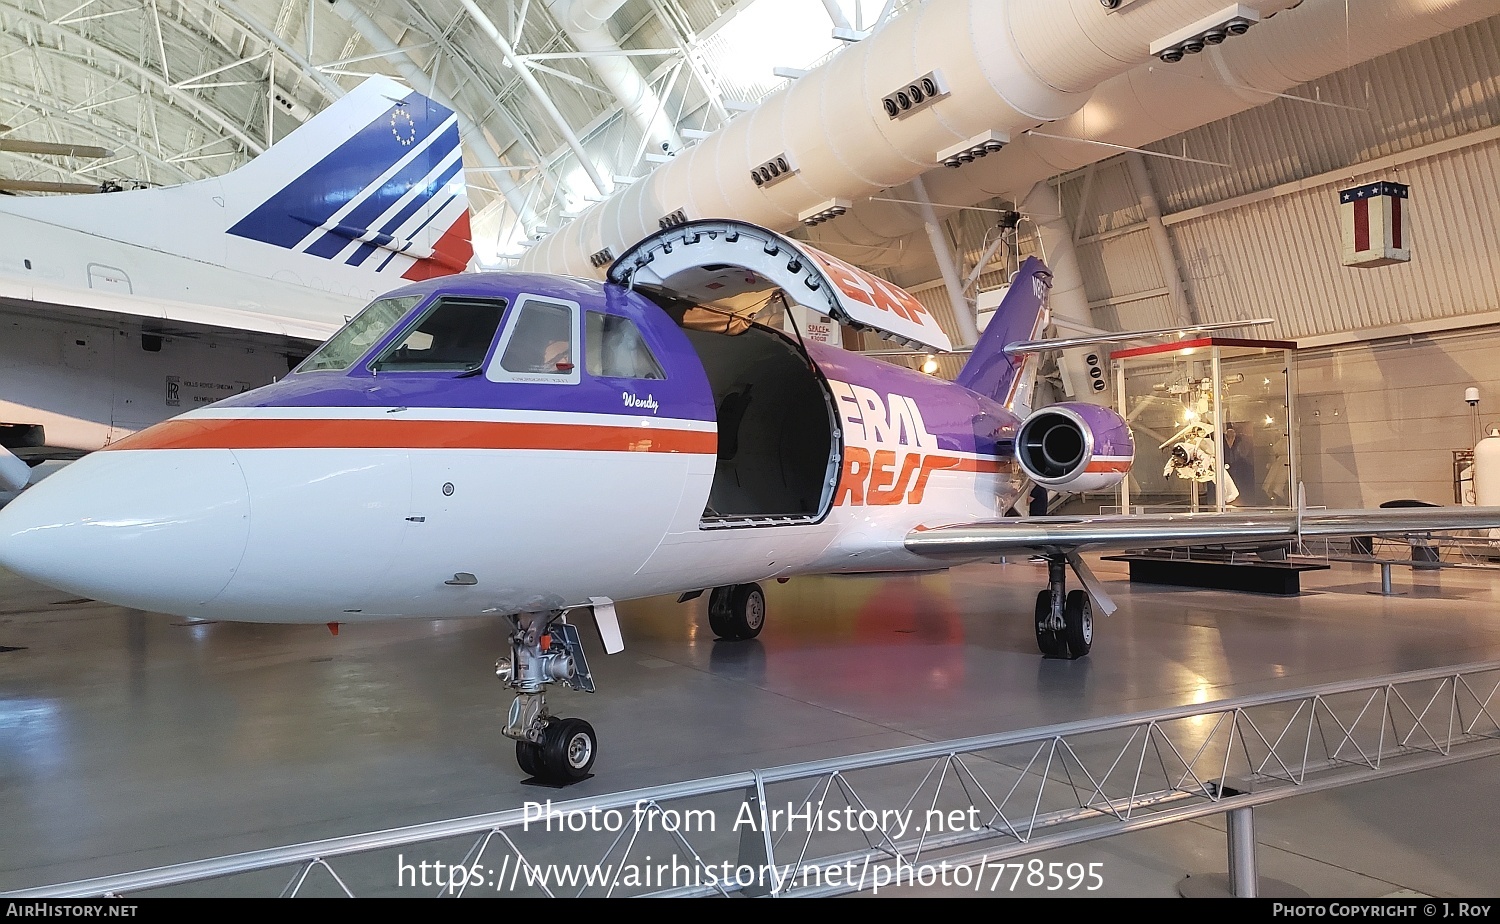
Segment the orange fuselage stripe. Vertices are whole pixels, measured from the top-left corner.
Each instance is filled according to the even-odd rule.
[[[429,448],[660,452],[714,454],[718,450],[715,432],[637,427],[615,427],[580,424],[518,423],[475,421],[239,418],[174,420],[158,424],[110,445],[107,449],[309,449],[424,449]]]

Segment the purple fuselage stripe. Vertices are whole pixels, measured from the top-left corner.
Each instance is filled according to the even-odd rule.
[[[927,429],[943,449],[1008,459],[1012,457],[1015,430],[1020,421],[999,404],[956,385],[915,371],[818,343],[806,343],[807,350],[828,378],[873,389],[883,400],[894,393],[915,400]]]
[[[684,334],[659,307],[631,291],[587,280],[534,274],[502,273],[445,276],[396,289],[391,295],[444,295],[477,298],[501,298],[513,307],[518,294],[524,293],[578,302],[583,310],[626,316],[634,321],[668,376],[662,380],[644,380],[594,377],[587,373],[586,350],[578,385],[559,385],[488,381],[483,375],[459,378],[454,371],[370,373],[368,363],[405,329],[400,323],[358,363],[348,370],[294,374],[279,382],[219,402],[216,407],[386,407],[503,409],[612,414],[634,417],[653,416],[650,411],[625,405],[625,394],[656,401],[656,417],[710,421],[716,420],[711,390],[699,358]],[[410,315],[423,311],[429,299],[424,297]]]
[[[400,288],[389,294],[423,296],[408,317],[421,313],[434,295],[503,299],[513,307],[519,295],[528,294],[580,303],[582,309],[627,317],[633,320],[668,376],[661,380],[599,378],[587,374],[588,343],[584,344],[578,385],[559,385],[488,381],[483,375],[460,377],[453,371],[371,373],[368,364],[405,331],[405,323],[396,325],[363,359],[348,370],[294,374],[275,384],[220,401],[217,407],[392,407],[502,409],[646,416],[640,407],[626,405],[626,394],[656,402],[656,417],[715,421],[716,412],[707,375],[688,338],[662,309],[641,295],[618,286],[575,278],[515,273],[450,275]],[[942,450],[1010,460],[1019,419],[1000,404],[957,385],[829,346],[808,342],[806,351],[827,378],[872,390],[885,402],[893,394],[914,400],[924,424]]]

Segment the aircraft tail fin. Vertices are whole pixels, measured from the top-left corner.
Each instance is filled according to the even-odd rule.
[[[1013,411],[1023,415],[1029,412],[1039,359],[1036,354],[1011,355],[1005,351],[1008,344],[1037,339],[1048,322],[1047,297],[1052,275],[1041,260],[1033,257],[1023,262],[996,311],[955,381],[960,385],[1000,402]]]
[[[472,258],[468,201],[456,114],[438,103],[387,78],[371,78],[240,169],[221,178],[224,201],[232,219],[225,233],[346,266],[415,281],[464,270]]]
[[[171,254],[261,277],[280,279],[346,294],[386,291],[402,282],[464,271],[473,256],[457,116],[447,108],[386,77],[372,77],[283,137],[243,166],[219,177],[170,186],[61,197],[13,197],[0,204],[0,211],[126,244]]]

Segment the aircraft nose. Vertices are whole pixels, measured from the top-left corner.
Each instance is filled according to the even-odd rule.
[[[248,488],[232,451],[219,449],[100,451],[87,456],[27,490],[0,511],[0,565],[37,582],[94,599],[139,609],[188,615],[218,595],[232,578],[247,545],[250,510]]]

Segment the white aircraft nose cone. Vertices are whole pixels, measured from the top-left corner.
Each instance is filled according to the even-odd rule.
[[[235,573],[247,544],[250,509],[247,485],[232,451],[217,449],[123,451],[96,451],[29,489],[0,511],[0,565],[32,580],[86,597],[135,608],[187,616],[219,594]]]

